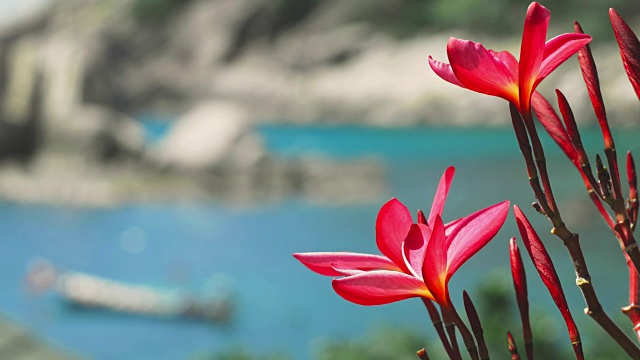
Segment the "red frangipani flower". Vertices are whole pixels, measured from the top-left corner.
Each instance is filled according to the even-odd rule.
[[[545,42],[551,12],[536,2],[532,2],[528,9],[525,20],[519,61],[510,53],[506,51],[498,52],[484,48],[482,44],[455,38],[451,38],[447,45],[447,54],[450,64],[437,61],[429,57],[429,64],[436,74],[446,81],[473,91],[502,98],[513,103],[524,116],[530,113],[530,99],[533,92],[539,83],[561,64],[591,40],[590,35],[574,33],[565,33]]]
[[[505,221],[509,205],[508,201],[499,203],[447,224],[442,223],[441,215],[454,173],[454,167],[449,167],[442,177],[436,193],[428,220],[414,223],[408,209],[398,199],[392,199],[381,208],[376,223],[376,239],[378,247],[383,255],[372,255],[343,252],[298,253],[293,256],[314,272],[329,276],[344,276],[333,280],[333,289],[346,300],[363,305],[381,305],[413,297],[420,297],[436,301],[442,306],[447,307],[451,304],[447,288],[448,281],[458,268],[492,239]]]

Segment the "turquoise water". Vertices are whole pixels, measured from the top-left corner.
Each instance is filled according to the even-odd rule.
[[[511,152],[513,144],[508,140],[514,132],[511,128],[473,128],[462,130],[455,128],[408,128],[390,129],[367,127],[354,125],[340,126],[311,126],[279,125],[277,126],[262,126],[261,131],[266,138],[267,146],[283,156],[296,157],[302,154],[318,153],[337,158],[348,158],[375,155],[394,161],[413,160],[422,160],[446,156],[453,159],[465,157],[471,148],[474,148],[474,156],[497,156]]]
[[[386,165],[387,189],[367,204],[318,206],[296,198],[239,209],[220,204],[130,205],[114,209],[94,211],[0,204],[0,253],[9,255],[0,264],[0,279],[5,290],[0,295],[0,311],[28,326],[45,339],[96,359],[182,359],[239,345],[260,353],[280,350],[296,359],[309,359],[321,339],[362,336],[370,327],[380,324],[409,326],[426,337],[434,337],[420,301],[405,301],[381,307],[363,307],[346,302],[331,291],[330,279],[310,272],[290,257],[293,252],[346,250],[376,254],[373,229],[377,211],[382,203],[394,195],[414,210],[429,207],[437,183],[446,166],[453,165],[458,168],[444,217],[458,217],[507,198],[522,206],[538,228],[555,259],[579,324],[585,324],[579,292],[575,289],[571,267],[559,242],[547,234],[548,224],[529,209],[531,193],[511,129],[442,129],[422,128],[386,130],[357,127],[320,127],[266,126],[261,129],[268,147],[282,156],[289,157],[318,153],[335,158],[378,157]],[[28,262],[36,257],[45,257],[58,266],[124,281],[161,286],[182,285],[198,292],[212,276],[225,278],[238,303],[235,321],[225,326],[192,321],[154,319],[76,309],[63,304],[54,294],[34,298],[24,291],[23,280]],[[591,208],[574,170],[555,148],[548,146],[548,159],[554,187],[570,227],[582,234],[594,280],[605,306],[614,314],[625,303],[625,272],[617,246]],[[494,268],[507,271],[507,241],[517,233],[512,216],[493,242],[465,265],[451,281],[453,295],[464,289],[472,290]],[[122,235],[135,226],[146,236],[146,246],[141,252],[128,252],[121,244]],[[535,304],[553,310],[551,301],[529,265],[530,292]],[[618,135],[619,149],[638,145],[639,131],[626,131]],[[597,130],[586,130],[582,136],[592,152],[600,148]]]

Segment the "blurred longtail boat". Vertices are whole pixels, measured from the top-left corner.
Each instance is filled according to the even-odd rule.
[[[138,284],[134,284],[116,281],[76,271],[64,271],[56,268],[46,260],[39,260],[30,268],[26,277],[28,289],[33,293],[42,293],[50,289],[60,295],[62,299],[74,305],[89,308],[106,309],[119,312],[170,318],[184,317],[201,319],[219,323],[231,321],[233,307],[228,291],[205,297],[180,289],[161,288]]]

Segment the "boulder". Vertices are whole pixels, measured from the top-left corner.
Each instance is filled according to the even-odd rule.
[[[197,172],[223,169],[244,170],[250,169],[254,165],[265,155],[261,139],[252,131],[251,122],[242,107],[232,103],[219,101],[199,104],[178,119],[168,133],[149,154],[151,160],[162,167],[176,170]]]

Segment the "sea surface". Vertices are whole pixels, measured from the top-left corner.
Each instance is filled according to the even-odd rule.
[[[331,279],[311,272],[290,256],[296,252],[327,251],[350,251],[375,253],[374,222],[381,204],[395,196],[413,210],[429,209],[437,183],[446,166],[455,166],[457,170],[445,211],[445,220],[456,218],[506,199],[521,206],[536,226],[554,258],[579,326],[587,321],[581,314],[583,303],[575,287],[572,269],[560,242],[548,233],[549,224],[529,207],[533,199],[517,144],[510,128],[438,128],[384,129],[355,126],[330,127],[277,125],[261,127],[268,149],[285,158],[320,154],[335,159],[379,158],[386,168],[386,190],[364,203],[319,205],[294,197],[248,207],[237,207],[222,203],[198,204],[132,204],[112,209],[93,210],[0,203],[0,284],[0,311],[8,318],[24,325],[47,341],[94,359],[188,359],[234,347],[261,354],[277,351],[296,359],[309,359],[326,339],[359,338],[374,326],[406,326],[427,337],[435,336],[422,304],[415,299],[377,307],[356,306],[333,293]],[[226,325],[175,319],[159,319],[80,309],[66,304],[54,293],[36,297],[25,291],[24,277],[29,263],[41,257],[62,268],[132,283],[164,287],[180,286],[195,292],[230,291],[237,307],[234,320]],[[589,203],[577,172],[548,139],[544,138],[550,172],[560,207],[571,230],[581,233],[594,282],[606,308],[616,314],[625,303],[626,272],[617,244]],[[455,303],[461,301],[461,289],[473,292],[492,273],[508,274],[508,239],[518,234],[511,214],[496,239],[461,268],[449,283]],[[527,260],[532,306],[554,312],[553,304]],[[616,133],[620,155],[628,148],[640,155],[640,129],[627,129]],[[583,130],[583,140],[592,157],[603,147],[596,128]],[[152,137],[162,136],[162,125],[148,126]],[[133,247],[129,241],[132,232],[137,239]]]

